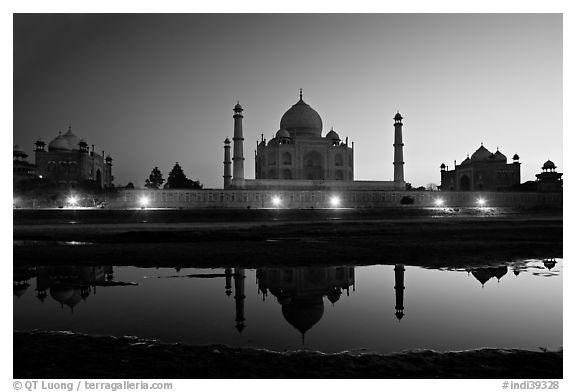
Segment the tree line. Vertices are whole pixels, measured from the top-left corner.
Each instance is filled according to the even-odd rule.
[[[145,181],[145,187],[149,189],[171,189],[202,189],[204,185],[197,181],[188,178],[177,161],[169,174],[167,180],[165,180],[161,171],[157,166],[153,168],[149,176]]]

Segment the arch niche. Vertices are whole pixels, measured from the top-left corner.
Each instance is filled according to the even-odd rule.
[[[317,151],[311,151],[304,155],[303,162],[303,169],[304,179],[309,180],[320,180],[324,179],[324,175],[323,158],[322,154]]]
[[[464,175],[460,177],[460,190],[463,191],[470,191],[471,189],[471,181],[469,176],[468,175]]]

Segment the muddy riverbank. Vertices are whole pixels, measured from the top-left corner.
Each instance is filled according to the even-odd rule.
[[[14,332],[14,378],[240,378],[422,378],[444,378],[555,379],[562,378],[562,352],[490,349],[440,353],[433,351],[413,351],[386,355],[366,353],[349,353],[327,354],[307,351],[277,352],[264,350],[232,348],[220,345],[200,346],[190,346],[182,344],[168,344],[131,337],[93,337],[81,334],[38,332]]]

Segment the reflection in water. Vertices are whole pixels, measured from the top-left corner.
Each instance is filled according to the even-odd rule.
[[[256,274],[259,290],[265,299],[269,292],[275,296],[282,308],[282,314],[286,321],[300,332],[304,343],[305,333],[320,321],[324,313],[324,303],[323,299],[325,295],[333,305],[339,300],[343,289],[349,294],[349,287],[354,285],[354,267],[308,267],[300,268],[287,268],[265,268],[257,269]]]
[[[327,351],[355,347],[375,347],[380,351],[426,347],[464,349],[458,331],[466,330],[475,335],[477,347],[485,347],[500,338],[502,328],[510,331],[527,328],[539,337],[543,330],[548,337],[561,326],[561,308],[559,316],[532,318],[535,298],[530,299],[531,293],[538,293],[538,301],[561,303],[561,281],[549,281],[547,292],[531,287],[542,287],[540,277],[552,277],[561,275],[561,263],[552,258],[511,263],[503,266],[466,269],[470,278],[461,272],[432,270],[402,265],[361,267],[270,267],[248,270],[241,268],[228,268],[221,270],[176,269],[176,276],[167,269],[141,269],[133,267],[91,266],[64,266],[14,267],[14,329],[66,329],[97,334],[128,334],[200,344],[216,343],[277,348],[296,347],[310,339],[313,347]],[[85,301],[103,287],[137,285],[114,280],[114,268],[130,280],[142,280],[138,289],[105,289],[95,300]],[[405,276],[410,278],[409,317],[405,319]],[[246,277],[256,277],[256,297],[250,295],[252,287],[246,287]],[[298,330],[300,338],[296,345],[285,330]],[[503,321],[500,327],[482,324],[487,319]],[[384,330],[394,334],[394,341],[382,340]],[[185,303],[194,312],[182,312],[182,298],[186,298]],[[57,304],[57,309],[68,307],[71,312],[55,312],[51,305]],[[384,304],[391,312],[373,312]],[[357,278],[362,284],[362,290],[355,290]],[[498,308],[481,304],[499,302]],[[484,290],[474,290],[478,281]],[[36,294],[29,295],[35,282]],[[266,301],[271,293],[276,301]],[[333,306],[325,307],[325,297]],[[72,312],[80,304],[82,312]],[[230,335],[231,326],[239,332]],[[425,344],[419,341],[427,335]],[[524,313],[517,313],[520,306]],[[482,325],[481,335],[477,329]]]
[[[88,298],[91,294],[96,295],[96,286],[113,286],[136,285],[136,283],[131,283],[117,282],[113,281],[113,266],[40,266],[38,267],[14,268],[14,295],[21,297],[30,285],[27,281],[36,276],[36,288],[38,300],[42,302],[47,298],[48,290],[51,298],[60,303],[61,307],[68,306],[72,312],[74,307]]]
[[[500,267],[477,268],[468,270],[469,274],[471,272],[474,277],[481,283],[482,287],[484,287],[485,283],[491,279],[495,277],[499,283],[500,279],[506,275],[508,271],[508,266],[498,266]]]
[[[396,297],[395,315],[399,321],[404,317],[404,308],[403,304],[404,296],[404,275],[405,269],[404,265],[399,264],[394,267],[395,275],[395,286],[394,286]]]

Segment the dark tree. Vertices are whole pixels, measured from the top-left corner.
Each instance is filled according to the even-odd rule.
[[[164,189],[201,189],[203,185],[198,182],[187,178],[177,161],[173,168],[170,172]]]
[[[161,171],[157,168],[159,167],[154,167],[151,172],[149,177],[145,182],[145,187],[151,189],[159,189],[162,184],[165,180],[164,181]]]

